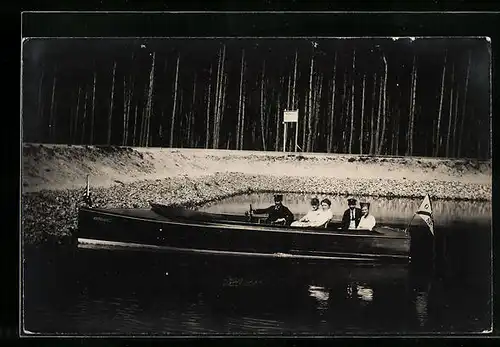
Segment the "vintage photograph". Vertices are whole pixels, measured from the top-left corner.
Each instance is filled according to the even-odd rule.
[[[482,334],[492,332],[492,198],[491,43],[488,37],[302,37],[292,38],[226,37],[192,38],[25,38],[22,43],[22,124],[21,231],[21,335],[26,336],[317,336]]]

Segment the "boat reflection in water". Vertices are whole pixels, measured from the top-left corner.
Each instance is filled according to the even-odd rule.
[[[323,287],[310,285],[309,290],[310,296],[316,299],[318,303],[318,309],[321,310],[328,308],[329,291]]]
[[[428,290],[426,291],[421,291],[416,293],[415,302],[415,307],[418,320],[421,327],[425,326],[426,322],[427,322],[428,310],[427,311],[428,305],[428,297],[429,293]]]
[[[479,276],[466,281],[464,276],[438,278],[430,272],[416,275],[408,266],[399,265],[303,264],[286,259],[282,262],[227,260],[196,261],[130,252],[107,252],[79,249],[75,257],[62,256],[58,258],[51,252],[28,257],[25,284],[25,321],[27,330],[46,333],[135,334],[184,335],[210,334],[315,335],[427,333],[437,331],[464,332],[487,328],[491,320],[488,277]]]
[[[355,286],[356,294],[358,298],[365,302],[369,302],[373,301],[373,289],[366,286],[356,284]]]
[[[358,299],[364,302],[369,302],[373,301],[373,297],[374,293],[373,289],[365,285],[361,285],[353,283],[351,283],[346,286],[346,298],[354,300]],[[319,310],[324,310],[328,308],[328,301],[330,297],[330,292],[327,288],[319,286],[309,285],[309,295],[317,300]]]

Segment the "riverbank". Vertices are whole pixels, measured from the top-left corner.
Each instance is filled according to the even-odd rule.
[[[253,152],[208,150],[106,147],[93,147],[26,144],[23,148],[22,206],[23,239],[26,244],[61,243],[69,242],[77,225],[76,217],[84,189],[86,176],[90,175],[92,191],[96,207],[124,207],[147,208],[150,200],[170,205],[175,204],[193,206],[239,194],[264,191],[364,196],[410,197],[419,198],[428,193],[435,199],[491,200],[491,163],[461,160],[418,158],[392,158],[346,155],[327,155],[317,154],[287,155],[277,152]]]

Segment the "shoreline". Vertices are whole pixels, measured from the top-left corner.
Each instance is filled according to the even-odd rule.
[[[345,195],[397,198],[421,198],[428,192],[432,199],[482,201],[491,201],[491,163],[469,164],[464,160],[454,162],[447,159],[440,164],[439,159],[422,160],[411,158],[379,158],[362,160],[363,156],[309,154],[306,160],[276,152],[259,154],[237,153],[233,158],[229,152],[213,150],[149,149],[78,147],[61,145],[57,147],[24,145],[22,208],[21,214],[22,228],[22,240],[25,245],[59,244],[64,245],[72,242],[77,225],[77,214],[84,191],[86,176],[90,175],[90,184],[95,206],[113,208],[148,208],[150,201],[171,205],[194,207],[242,194],[269,192]]]
[[[431,199],[479,201],[490,201],[491,191],[488,187],[471,184],[458,185],[447,182],[438,182],[392,181],[377,179],[372,182],[368,181],[330,179],[323,180],[324,188],[311,189],[319,183],[309,177],[285,177],[253,176],[235,173],[225,173],[194,177],[173,177],[160,180],[147,180],[105,188],[91,187],[95,207],[110,208],[149,208],[149,201],[157,202],[172,206],[196,207],[209,203],[213,203],[232,196],[243,194],[274,192],[310,194],[351,195],[358,197],[365,196],[395,198],[422,198],[431,187]],[[77,217],[78,207],[82,205],[83,189],[69,189],[61,191],[44,190],[39,192],[23,194],[22,203],[23,241],[29,245],[51,242],[66,244],[71,241],[77,226]],[[374,191],[363,194],[362,189],[372,187]]]

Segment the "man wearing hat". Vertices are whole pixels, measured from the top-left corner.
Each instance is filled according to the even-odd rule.
[[[360,221],[362,213],[361,214],[361,209],[356,207],[357,200],[353,198],[349,198],[348,201],[348,206],[349,208],[344,212],[342,220],[342,230],[356,229]]]
[[[292,212],[288,208],[282,204],[283,195],[279,194],[274,195],[274,200],[275,204],[267,208],[263,209],[257,209],[253,211],[256,214],[268,214],[267,222],[271,223],[280,224],[290,225],[294,220],[294,216]]]
[[[361,208],[362,216],[359,223],[357,227],[359,229],[368,230],[372,230],[376,223],[376,221],[373,215],[369,214],[370,203],[366,202],[361,202],[360,204]]]

